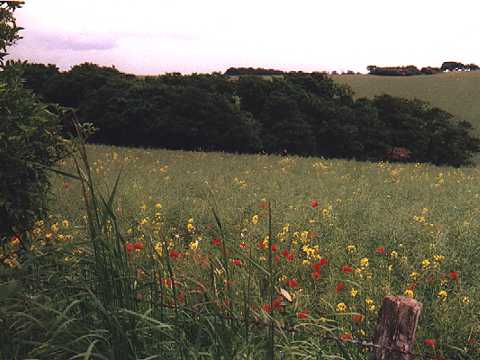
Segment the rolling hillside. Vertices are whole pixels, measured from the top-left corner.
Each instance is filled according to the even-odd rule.
[[[344,83],[350,85],[354,91],[357,97],[372,97],[379,94],[386,93],[395,96],[411,98],[417,98],[424,100],[449,112],[461,119],[468,120],[475,126],[477,135],[480,133],[480,72],[472,72],[470,73],[449,73],[427,76],[395,77],[364,75],[349,75],[333,76],[334,80],[340,83]]]

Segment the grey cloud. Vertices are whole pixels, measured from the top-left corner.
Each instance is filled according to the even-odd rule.
[[[46,49],[53,50],[71,50],[73,51],[106,50],[114,49],[117,45],[115,40],[92,34],[85,35],[67,34],[64,35],[60,34],[36,34],[31,37],[36,43]],[[25,38],[29,37],[25,34]]]

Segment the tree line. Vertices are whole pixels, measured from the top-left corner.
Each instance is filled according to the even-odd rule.
[[[414,65],[400,66],[393,66],[383,67],[372,65],[367,66],[368,73],[372,75],[391,76],[402,76],[425,75],[431,75],[440,73],[448,71],[476,71],[480,70],[479,66],[475,64],[463,64],[459,62],[449,61],[442,63],[441,67],[432,67],[430,66],[419,69]]]
[[[104,67],[89,63],[74,66],[68,71],[62,72],[54,65],[17,63],[22,69],[25,86],[31,89],[46,102],[74,108],[82,122],[91,122],[99,129],[92,139],[96,143],[173,149],[251,153],[258,152],[305,155],[378,161],[383,160],[422,162],[460,166],[468,163],[472,155],[480,149],[479,140],[472,135],[470,122],[455,120],[451,114],[418,100],[410,100],[384,95],[369,99],[354,99],[352,90],[347,86],[337,84],[324,73],[289,72],[266,81],[258,76],[241,76],[236,82],[221,73],[184,75],[176,73],[141,78],[123,73],[112,67]]]

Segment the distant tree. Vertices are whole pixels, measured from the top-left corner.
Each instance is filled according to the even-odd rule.
[[[431,75],[439,73],[443,72],[442,71],[440,68],[436,67],[432,67],[428,66],[429,67],[422,67],[420,71],[422,72],[420,73],[427,75]]]
[[[272,153],[287,153],[308,155],[316,153],[316,143],[310,126],[303,116],[295,99],[280,91],[276,91],[271,93],[267,99],[262,113],[260,116],[260,120],[262,127],[262,138],[265,150]]]
[[[470,64],[465,65],[465,69],[469,71],[479,71],[480,69],[480,67],[477,65],[472,63]]]
[[[412,65],[402,66],[378,67],[378,66],[369,65],[367,68],[370,74],[374,75],[391,76],[410,76],[417,75],[421,74],[420,70],[416,66]]]
[[[447,62],[443,62],[441,68],[442,71],[458,71],[463,70],[465,69],[465,65],[459,62],[449,61]]]
[[[37,95],[42,96],[44,92],[44,88],[47,83],[55,76],[60,74],[59,70],[57,66],[52,64],[44,65],[46,64],[32,63],[18,61],[17,63],[18,67],[21,71],[21,76],[24,81],[24,86],[29,89],[33,90]]]
[[[50,78],[43,88],[43,96],[47,101],[59,103],[64,106],[76,108],[94,91],[98,89],[105,84],[112,78],[126,77],[126,75],[111,67],[104,67],[89,63],[82,64],[73,66],[71,70],[67,72],[58,74]]]

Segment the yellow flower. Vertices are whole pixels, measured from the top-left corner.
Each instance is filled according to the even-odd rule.
[[[68,220],[67,221],[66,219],[62,221],[62,223],[63,227],[68,228],[70,224]]]
[[[155,204],[155,206],[156,209],[161,209],[162,207],[163,206],[159,203]]]
[[[140,207],[141,210],[144,211],[147,209],[147,205],[146,204],[142,204]]]
[[[188,219],[187,228],[188,232],[193,232],[195,228],[193,224],[193,218],[189,218],[191,219]]]
[[[409,298],[413,298],[414,296],[414,294],[413,290],[409,289],[406,289],[404,293],[405,296]]]
[[[354,245],[349,245],[346,248],[346,250],[348,253],[352,253],[356,251],[356,246]]]
[[[36,227],[43,227],[44,223],[44,221],[42,220],[38,220],[40,221],[36,221],[35,224]]]
[[[190,249],[195,251],[196,250],[197,250],[199,243],[199,242],[197,239],[196,241],[192,241],[189,245]]]
[[[354,288],[351,288],[350,293],[352,297],[356,297],[358,294],[358,290]]]
[[[54,234],[55,233],[59,230],[59,224],[57,223],[53,224],[51,226],[51,230]]]
[[[258,224],[259,218],[259,216],[257,215],[253,215],[251,221],[253,225],[254,225]]]
[[[336,305],[337,312],[346,312],[347,308],[347,305],[345,303],[341,302]]]
[[[363,267],[368,267],[369,262],[368,258],[362,258],[360,261],[360,265]]]
[[[438,293],[439,298],[443,301],[445,301],[448,295],[447,291],[443,290],[440,290]]]
[[[430,261],[428,259],[424,259],[421,264],[423,269],[428,269],[430,266]]]
[[[369,306],[373,305],[374,303],[374,301],[370,298],[366,298],[365,301],[366,305]]]
[[[466,305],[468,305],[470,302],[470,300],[468,296],[464,296],[462,299],[462,302]]]
[[[394,250],[392,252],[391,250],[390,257],[395,258],[399,257],[398,256],[398,252]]]
[[[423,216],[414,216],[413,219],[417,222],[421,223],[425,223],[426,221],[425,217]]]
[[[163,248],[161,243],[159,242],[157,242],[154,247],[154,249],[159,256],[162,256],[163,252]]]
[[[433,257],[435,262],[441,263],[445,258],[445,256],[441,255],[434,255]]]
[[[414,272],[410,273],[410,278],[415,281],[416,280],[417,280],[419,274],[417,272]]]

